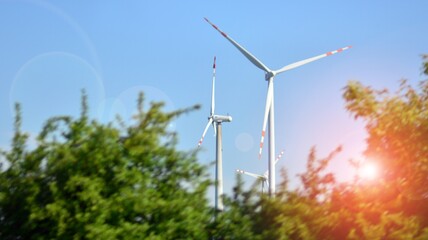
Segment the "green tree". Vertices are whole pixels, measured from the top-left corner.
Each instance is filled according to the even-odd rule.
[[[82,95],[82,115],[76,119],[66,116],[55,117],[48,120],[38,137],[35,149],[30,150],[25,147],[28,136],[20,130],[21,116],[18,104],[15,122],[15,133],[10,150],[3,153],[10,167],[0,172],[0,239],[206,239],[210,217],[210,210],[205,196],[209,183],[205,168],[196,162],[196,152],[184,152],[176,150],[177,136],[166,129],[171,120],[197,107],[166,113],[162,111],[163,103],[152,103],[148,109],[144,109],[144,97],[140,95],[138,103],[138,112],[135,117],[135,124],[128,127],[116,128],[111,124],[101,124],[96,121],[90,121],[87,115],[86,95]]]

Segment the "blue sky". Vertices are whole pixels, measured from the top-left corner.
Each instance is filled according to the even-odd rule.
[[[13,132],[13,104],[18,101],[22,104],[25,130],[34,136],[48,117],[61,114],[76,115],[80,112],[80,89],[85,88],[89,96],[91,115],[103,122],[111,121],[117,112],[128,120],[134,110],[138,91],[145,91],[148,100],[166,101],[166,111],[202,103],[202,109],[182,117],[169,126],[180,134],[179,148],[183,150],[195,149],[209,116],[213,57],[217,55],[216,114],[231,114],[234,122],[223,125],[225,191],[229,193],[234,183],[235,169],[239,168],[256,173],[263,173],[267,168],[267,143],[261,160],[257,159],[267,85],[262,71],[255,67],[225,39],[203,20],[205,16],[272,69],[277,69],[288,64],[349,45],[352,49],[312,63],[277,76],[275,82],[276,152],[284,149],[285,153],[277,168],[286,167],[294,187],[298,182],[296,174],[304,171],[310,147],[316,145],[320,157],[325,156],[341,143],[345,150],[334,160],[330,169],[342,180],[349,179],[352,173],[346,163],[350,157],[359,158],[364,148],[364,122],[353,120],[345,110],[341,96],[343,88],[349,80],[358,80],[373,87],[396,89],[400,79],[405,78],[414,84],[421,80],[421,54],[428,53],[428,35],[426,31],[428,2],[424,1],[252,1],[77,1],[16,1],[0,0],[0,141],[0,147],[8,148]],[[204,164],[209,164],[215,160],[215,138],[210,128],[198,160]]]

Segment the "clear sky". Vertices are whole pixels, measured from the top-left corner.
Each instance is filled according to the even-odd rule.
[[[421,54],[428,53],[427,13],[428,1],[367,1],[223,1],[16,1],[0,0],[0,147],[8,148],[13,132],[13,104],[18,101],[23,105],[23,129],[34,136],[48,117],[61,114],[78,116],[80,109],[80,89],[85,88],[88,93],[92,117],[104,122],[112,121],[117,112],[128,120],[134,110],[138,92],[144,91],[148,99],[166,101],[166,111],[186,107],[199,103],[203,109],[181,117],[169,127],[179,133],[179,148],[183,150],[195,149],[206,123],[210,107],[212,65],[213,57],[217,55],[216,114],[231,114],[233,122],[223,124],[225,191],[229,193],[234,183],[235,168],[262,174],[267,168],[267,142],[264,149],[262,160],[257,159],[267,87],[263,72],[254,66],[202,18],[206,17],[273,70],[297,61],[350,45],[351,49],[279,75],[275,80],[276,152],[284,149],[285,153],[277,168],[285,167],[294,186],[298,186],[296,174],[304,171],[310,147],[315,145],[321,158],[342,143],[344,151],[333,161],[331,168],[343,181],[351,177],[347,161],[350,157],[359,158],[364,148],[364,122],[353,120],[343,107],[342,89],[349,80],[358,80],[373,87],[397,89],[399,79],[406,78],[414,84],[421,80]],[[215,158],[215,138],[211,128],[207,134],[198,160],[204,164],[212,163]],[[244,177],[249,183],[254,179]]]

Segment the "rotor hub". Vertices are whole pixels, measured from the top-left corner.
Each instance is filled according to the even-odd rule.
[[[265,76],[265,80],[268,81],[273,77],[275,76],[275,72],[266,72]]]

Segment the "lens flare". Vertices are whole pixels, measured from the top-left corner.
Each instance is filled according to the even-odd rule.
[[[375,179],[378,175],[378,169],[377,165],[371,162],[367,162],[369,163],[365,163],[360,167],[359,172],[358,174],[361,179],[371,180]]]

